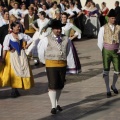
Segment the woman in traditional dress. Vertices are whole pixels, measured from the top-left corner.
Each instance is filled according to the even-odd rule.
[[[102,10],[100,12],[100,20],[101,26],[105,25],[107,22],[107,17],[109,10],[106,6],[106,3],[104,2],[102,2],[101,7],[102,5]]]
[[[21,14],[22,18],[20,22],[24,25],[24,19],[25,15],[29,14],[28,13],[28,9],[26,9],[26,7],[25,3],[22,3],[21,6]]]
[[[49,10],[47,8],[46,4],[43,4],[41,8],[38,9],[38,12],[44,11],[46,13],[46,17],[49,18]]]
[[[27,13],[28,15],[28,9],[26,9],[26,7],[25,3],[22,3],[21,6],[21,13],[23,19]]]
[[[95,3],[93,2],[89,2],[89,0],[86,4],[86,6],[82,9],[85,16],[84,17],[84,35],[88,37],[95,37],[99,34],[98,33],[100,27],[100,24],[98,18],[98,10],[95,6]]]
[[[83,19],[83,15],[81,10],[76,7],[74,2],[70,2],[70,11],[71,9],[74,14],[74,23],[77,27],[83,31],[83,22],[82,24]]]
[[[9,12],[6,10],[4,10],[3,13],[3,17],[4,18],[0,19],[0,44],[2,45],[5,37],[8,33],[9,25]]]
[[[0,86],[2,86],[2,79],[1,81],[2,73],[2,66],[3,68],[2,61],[2,50],[3,42],[5,37],[8,33],[9,25],[9,12],[6,10],[3,11],[3,16],[0,20]]]
[[[27,90],[25,89],[30,89],[33,85],[34,83],[33,78],[30,67],[28,61],[27,57],[24,50],[22,46],[23,41],[27,41],[28,45],[32,42],[32,39],[27,35],[19,32],[20,27],[18,22],[15,22],[11,24],[12,33],[7,35],[6,36],[4,40],[3,46],[3,53],[2,57],[4,65],[2,72],[2,78],[1,76],[2,82],[2,87],[9,86],[13,87],[12,88],[11,97],[15,98],[16,97],[20,96],[20,94],[17,89],[17,88],[21,88]],[[28,47],[27,45],[26,47]]]
[[[18,2],[14,2],[14,6],[13,9],[10,10],[9,13],[11,16],[13,14],[14,15],[19,19],[21,19],[21,10],[19,8],[19,3]]]
[[[75,14],[74,14],[70,8],[69,4],[68,6],[67,4],[65,7],[66,10],[63,12],[65,12],[69,15],[68,18],[68,19],[73,18]]]
[[[31,25],[36,31],[33,37],[33,42],[28,49],[26,53],[29,54],[32,50],[32,55],[35,57],[39,56],[38,55],[39,50],[37,50],[37,46],[40,39],[41,39],[47,35],[47,32],[43,31],[42,31],[45,26],[49,23],[49,19],[47,18],[46,17],[46,13],[43,11],[42,11],[38,13],[39,19],[38,19],[34,21],[33,22]],[[36,60],[34,60],[36,66],[37,64],[38,66],[38,61]],[[38,28],[34,26],[36,25],[34,24],[37,24]]]
[[[58,11],[59,9],[57,6],[57,2],[55,0],[52,4],[52,8],[49,9],[49,18],[54,19],[55,19],[55,11]]]
[[[89,15],[91,21],[91,25],[92,23],[93,27],[94,28],[90,27],[92,32],[93,32],[93,36],[97,36],[100,28],[100,22],[98,18],[99,16],[99,12],[97,8],[96,7],[94,2],[91,2],[91,5]]]
[[[83,8],[82,7],[81,1],[79,0],[75,0],[75,6],[79,9]]]
[[[33,22],[31,25],[36,31],[42,32],[42,28],[46,25],[48,24],[49,20],[50,19],[46,18],[46,13],[43,11],[42,11],[38,13],[39,19],[38,19],[34,21]],[[33,24],[37,24],[39,28],[38,28]]]
[[[62,13],[62,20],[61,21],[63,25],[64,23],[64,26],[62,28],[62,34],[65,34],[68,38],[69,36],[69,38],[71,41],[77,38],[80,39],[81,39],[81,30],[71,23],[68,23],[67,20],[68,17],[66,13]],[[71,42],[71,46],[73,54],[73,58],[71,58],[75,60],[73,61],[75,62],[71,63],[73,66],[68,67],[70,66],[68,65],[67,70],[67,73],[79,73],[81,71],[81,67],[79,59],[77,53],[76,49],[73,43],[74,42]],[[73,35],[70,35],[70,31],[73,30],[75,31]],[[69,65],[71,61],[72,60],[67,59],[67,60],[68,63]]]

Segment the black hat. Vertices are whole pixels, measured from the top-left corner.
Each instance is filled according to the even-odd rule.
[[[61,29],[61,27],[65,26],[60,22],[62,21],[58,20],[54,19],[55,20],[52,20],[50,25],[48,26],[51,27],[53,29]]]
[[[116,17],[116,13],[114,9],[111,9],[108,14],[108,17]]]

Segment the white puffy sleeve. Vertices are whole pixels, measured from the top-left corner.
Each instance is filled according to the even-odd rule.
[[[81,10],[79,10],[76,6],[75,10],[78,14]]]
[[[72,23],[72,27],[71,28],[75,31],[75,35],[76,35],[78,39],[81,39],[81,30],[74,25]]]
[[[23,33],[20,33],[20,37],[25,41],[27,41],[27,45],[28,44],[32,42],[32,38],[30,36]]]
[[[6,36],[3,43],[3,50],[9,50],[10,49],[9,46],[10,39],[9,34],[7,35]]]
[[[9,12],[9,15],[12,15],[12,8]]]
[[[42,39],[41,39],[37,47],[38,51],[38,55],[40,62],[43,62],[41,63],[45,64],[45,52],[47,48],[48,42],[48,38],[46,37]]]
[[[65,11],[67,13],[71,15],[75,15],[74,14],[71,9],[69,9]]]
[[[100,50],[102,51],[103,47],[103,43],[104,31],[104,27],[101,27],[98,34],[98,43],[97,44]]]
[[[52,18],[51,8],[47,11],[50,11],[48,13],[50,14],[48,14],[49,18]]]

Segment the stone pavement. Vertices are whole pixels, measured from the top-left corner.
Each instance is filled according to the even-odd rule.
[[[65,87],[62,93],[59,104],[63,107],[63,111],[62,112],[55,115],[51,115],[50,113],[51,107],[49,99],[47,93],[47,82],[46,73],[44,72],[45,68],[42,65],[38,67],[37,68],[32,65],[32,61],[31,60],[31,64],[35,80],[35,87],[30,90],[24,91],[25,90],[20,90],[20,92],[22,96],[18,98],[14,99],[10,98],[10,88],[1,88],[0,91],[0,120],[120,120],[120,95],[115,95],[112,93],[113,97],[109,98],[106,98],[106,91],[104,83],[102,76],[102,66],[101,53],[97,46],[96,47],[97,41],[96,39],[91,39],[89,40],[75,41],[74,43],[76,47],[81,61],[82,67],[82,73],[77,75],[68,75],[66,76],[67,82]],[[111,79],[110,83],[112,83],[112,78],[113,72],[110,72],[110,79]],[[116,87],[120,88],[120,81],[119,80]],[[113,71],[112,67],[111,70]]]

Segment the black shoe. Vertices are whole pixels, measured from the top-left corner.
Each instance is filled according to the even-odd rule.
[[[51,111],[52,114],[56,114],[57,112],[55,108],[52,108]]]
[[[63,110],[58,104],[56,109],[59,111],[62,111]]]
[[[11,97],[14,98],[21,96],[20,95],[20,94],[16,88],[12,88]]]
[[[113,89],[112,85],[111,88],[115,94],[118,94],[118,90],[117,89]]]
[[[39,61],[38,63],[33,64],[36,66],[40,65],[39,64]]]
[[[107,92],[107,98],[111,97],[112,96],[111,92]]]
[[[15,93],[17,92],[11,92],[11,97],[14,98],[18,97],[19,96]]]
[[[18,90],[19,89],[15,89],[15,94],[16,92],[17,96],[21,96]]]
[[[38,66],[39,65],[39,61],[37,60],[35,60],[34,63],[35,66]]]

